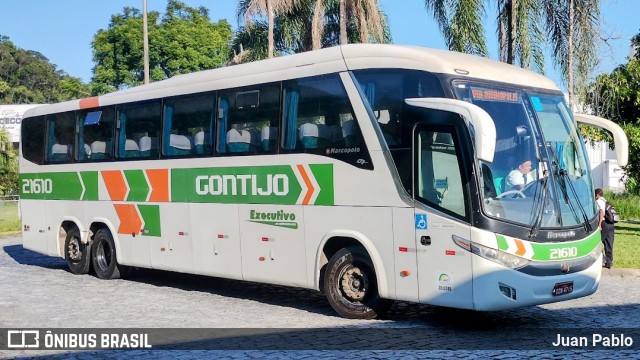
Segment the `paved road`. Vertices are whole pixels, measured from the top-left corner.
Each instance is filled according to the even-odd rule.
[[[514,355],[509,349],[533,349],[518,354],[533,357],[548,354],[558,333],[565,336],[600,333],[607,336],[625,333],[635,341],[634,348],[640,349],[640,274],[636,271],[613,270],[605,272],[599,290],[592,296],[570,301],[510,311],[479,313],[396,301],[387,318],[380,320],[348,320],[337,316],[321,293],[309,290],[142,269],[126,280],[103,281],[89,275],[77,276],[67,271],[64,260],[35,253],[22,248],[19,237],[0,238],[0,329],[45,328],[141,328],[145,332],[162,334],[162,328],[183,328],[170,345],[154,343],[154,348],[178,349],[183,351],[138,350],[125,352],[110,350],[96,353],[102,357],[119,358],[126,354],[153,357],[189,358],[202,356],[203,352],[193,352],[186,349],[221,349],[205,355],[232,359],[245,357],[298,358],[335,358],[450,357],[449,349],[457,349],[455,357],[495,356]],[[47,355],[56,358],[87,358],[97,354],[90,352],[14,351],[0,350],[0,357]],[[617,351],[616,356],[640,357],[639,350]],[[581,356],[600,358],[603,351],[588,352],[580,351]],[[481,352],[465,351],[472,349],[495,349]],[[198,332],[188,328],[202,328]]]

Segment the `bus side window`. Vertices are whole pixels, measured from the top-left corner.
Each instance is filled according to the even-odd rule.
[[[325,148],[339,148],[359,146],[364,142],[348,98],[339,78],[336,74],[308,78],[293,80],[286,82],[284,88],[284,119],[285,134],[282,145],[285,150],[299,152],[326,153]]]
[[[211,151],[213,142],[213,124],[215,104],[215,93],[206,93],[208,94],[182,96],[168,99],[165,100],[164,111],[163,139],[162,155],[165,157],[186,157],[211,155]]]
[[[278,118],[280,111],[280,83],[274,83],[256,86],[233,89],[221,92],[218,103],[218,153],[232,155],[259,154],[273,154],[277,152]]]
[[[140,103],[132,105],[126,105],[119,108],[118,115],[118,130],[116,152],[119,158],[151,159],[158,157],[159,152],[157,139],[159,138],[161,125],[161,110],[160,101],[149,101],[151,102]]]
[[[71,162],[74,153],[75,145],[75,121],[75,111],[53,115],[48,117],[48,149],[47,157],[49,162],[54,163],[64,163]]]
[[[94,109],[80,112],[78,120],[79,134],[79,138],[77,159],[80,161],[95,161],[110,160],[114,157],[112,149],[115,118],[115,111],[114,107],[106,107],[108,108]]]

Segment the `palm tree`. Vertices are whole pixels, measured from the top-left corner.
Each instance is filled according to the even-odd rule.
[[[519,65],[524,68],[533,68],[542,73],[544,72],[544,53],[543,46],[546,41],[542,28],[543,24],[542,0],[498,0],[498,15],[497,17],[500,60],[510,64]]]
[[[238,7],[238,17],[240,18],[244,15],[247,27],[251,27],[251,18],[253,17],[266,15],[268,20],[268,57],[272,59],[274,50],[274,19],[276,15],[290,12],[299,4],[300,0],[240,0]]]
[[[369,43],[371,39],[376,42],[384,42],[390,37],[387,31],[387,22],[384,13],[381,11],[377,0],[338,0],[339,12],[339,40],[340,45],[349,43],[349,39],[348,35],[349,29],[352,25],[357,29],[359,42],[364,43]],[[316,0],[312,23],[312,39],[313,49],[320,49],[325,29],[324,21],[327,16],[327,9],[336,3],[336,0]]]
[[[484,0],[425,0],[425,6],[433,15],[440,29],[444,36],[449,50],[485,56],[489,56],[486,46],[482,21],[485,15]]]

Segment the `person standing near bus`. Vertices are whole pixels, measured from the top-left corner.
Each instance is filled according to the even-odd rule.
[[[610,269],[613,263],[613,248],[615,227],[613,223],[608,223],[605,219],[606,204],[607,204],[606,200],[603,196],[603,191],[600,187],[595,190],[595,197],[598,208],[598,226],[601,230],[601,238],[604,246],[605,256],[603,267]]]

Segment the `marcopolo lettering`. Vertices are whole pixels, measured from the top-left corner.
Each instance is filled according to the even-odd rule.
[[[289,178],[284,174],[267,174],[263,182],[264,186],[258,186],[258,175],[243,174],[245,175],[213,175],[209,176],[205,175],[197,176],[195,182],[196,193],[199,195],[238,195],[265,196],[275,195],[278,196],[286,196],[289,192]]]

